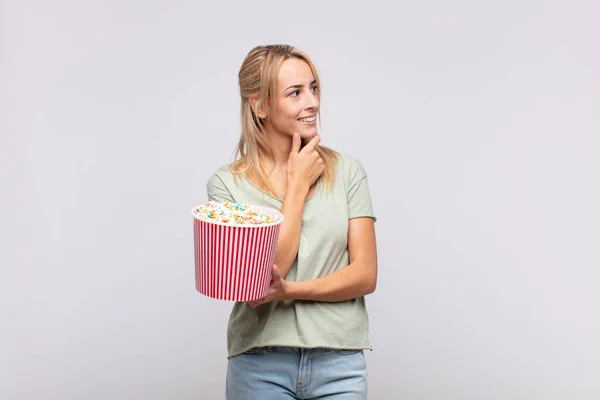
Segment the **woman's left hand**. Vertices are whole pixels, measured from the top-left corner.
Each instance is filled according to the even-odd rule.
[[[289,300],[289,284],[282,278],[278,268],[276,265],[273,265],[272,272],[272,278],[268,294],[263,298],[247,302],[252,308],[254,308],[260,305],[276,300]]]

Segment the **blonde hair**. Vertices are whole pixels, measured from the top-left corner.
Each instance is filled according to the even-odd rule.
[[[241,100],[241,134],[237,147],[235,161],[231,164],[230,169],[236,178],[241,174],[253,177],[261,188],[277,196],[268,178],[268,173],[264,167],[264,160],[273,161],[274,156],[268,143],[268,138],[263,128],[263,121],[252,108],[251,99],[257,100],[254,105],[256,110],[266,106],[269,110],[276,110],[276,98],[279,69],[284,61],[290,59],[298,59],[307,63],[315,79],[318,88],[317,93],[320,100],[320,83],[316,68],[307,54],[289,45],[269,45],[255,47],[248,53],[243,62],[238,75]],[[325,170],[317,182],[322,183],[326,190],[330,190],[333,184],[339,154],[333,150],[323,146],[317,145],[316,150],[324,162]],[[317,110],[318,115],[320,123],[320,110]],[[303,140],[302,146],[306,144],[307,140]]]

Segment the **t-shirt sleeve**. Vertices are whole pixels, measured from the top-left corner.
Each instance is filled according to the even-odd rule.
[[[348,191],[348,201],[349,219],[352,219],[362,217],[370,217],[376,220],[372,205],[367,176],[366,172],[360,161],[354,159],[351,164],[350,171]]]
[[[222,202],[226,201],[234,203],[236,202],[230,192],[221,178],[217,174],[213,174],[209,179],[207,183],[207,193],[209,201]]]

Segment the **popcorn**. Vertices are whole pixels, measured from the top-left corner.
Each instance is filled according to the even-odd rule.
[[[203,220],[208,221],[223,223],[231,225],[262,225],[274,223],[279,220],[279,217],[261,213],[252,206],[238,203],[225,202],[221,203],[211,201],[198,207],[194,211],[197,217]]]
[[[195,206],[190,210],[193,216],[195,279],[197,291],[208,297],[221,300],[245,302],[260,299],[268,295],[270,288],[274,260],[281,224],[285,217],[274,208],[227,202],[210,202]]]

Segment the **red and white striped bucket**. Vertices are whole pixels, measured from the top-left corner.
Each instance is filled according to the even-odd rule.
[[[201,219],[195,214],[196,207],[192,209],[194,234],[195,274],[196,289],[203,295],[216,299],[234,301],[250,301],[265,297],[268,293],[271,279],[276,247],[283,215],[273,209],[256,206],[250,206],[260,213],[276,216],[278,220],[270,224],[258,225],[234,225]]]

